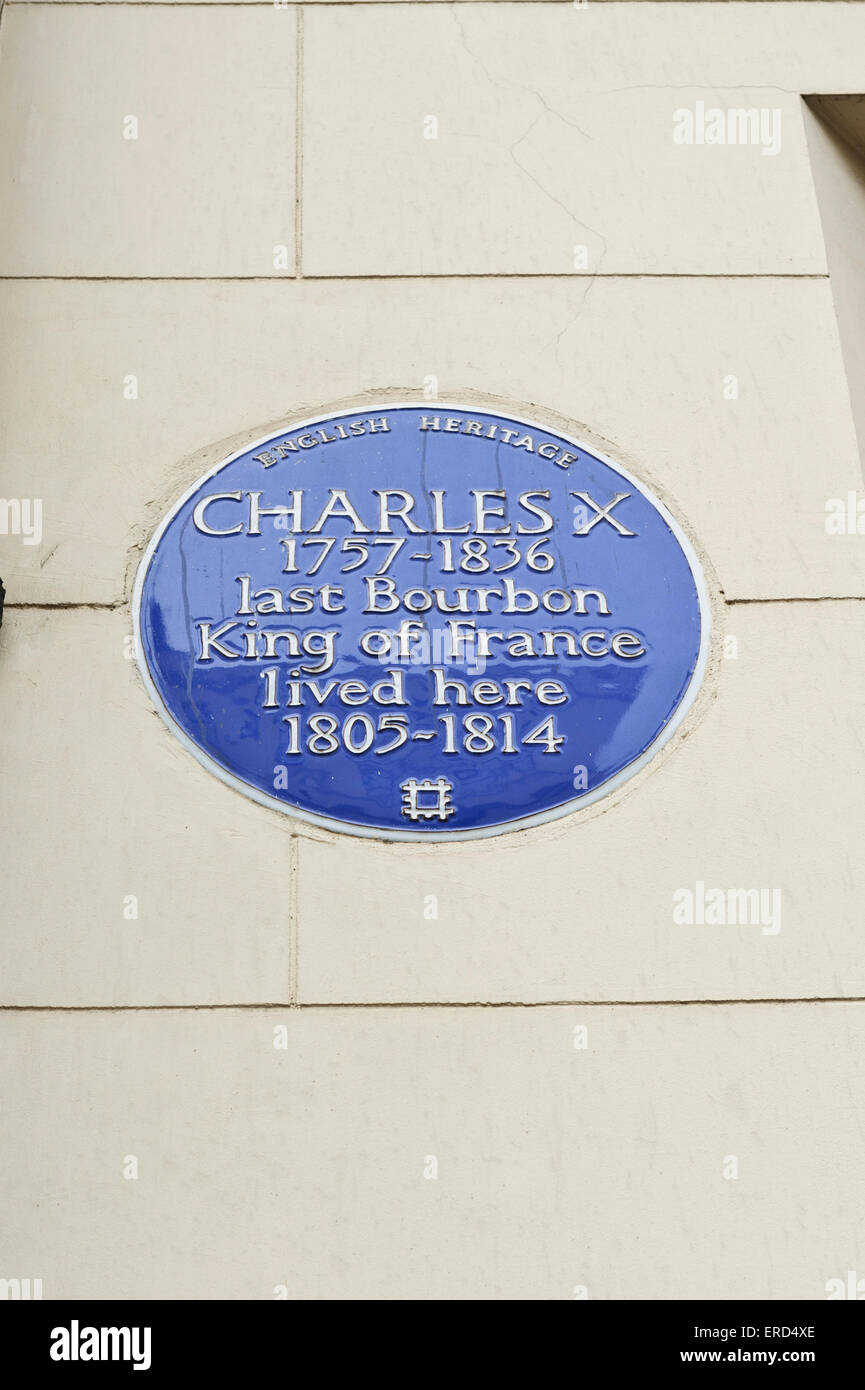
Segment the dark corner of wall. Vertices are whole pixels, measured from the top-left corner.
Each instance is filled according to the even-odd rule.
[[[805,95],[804,120],[817,200],[821,218],[831,287],[860,453],[865,468],[865,94]]]

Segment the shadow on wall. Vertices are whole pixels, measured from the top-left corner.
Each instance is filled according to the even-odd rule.
[[[861,459],[865,471],[865,95],[806,95],[804,117],[814,182],[822,224],[833,299]]]

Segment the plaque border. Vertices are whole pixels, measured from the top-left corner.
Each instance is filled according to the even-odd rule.
[[[131,603],[137,665],[147,691],[165,725],[199,764],[229,787],[262,806],[328,831],[372,840],[418,844],[485,840],[559,821],[605,799],[641,772],[678,731],[695,702],[707,672],[711,642],[711,597],[702,566],[691,541],[663,501],[625,466],[557,424],[545,425],[541,421],[510,412],[505,401],[487,404],[474,400],[380,400],[372,392],[351,402],[266,432],[222,458],[191,485],[162,518],[145,549],[136,572]],[[267,444],[278,435],[303,430],[343,415],[369,409],[378,413],[409,408],[420,411],[426,407],[437,412],[490,414],[554,435],[593,456],[629,482],[662,515],[686,557],[696,589],[701,623],[700,647],[687,686],[670,717],[651,743],[630,762],[595,788],[550,809],[485,827],[456,830],[416,831],[364,825],[308,811],[267,794],[231,772],[194,742],[170,713],[149,671],[141,634],[140,608],[147,571],[161,539],[180,509],[217,473],[244,455]],[[541,406],[538,415],[548,414]]]

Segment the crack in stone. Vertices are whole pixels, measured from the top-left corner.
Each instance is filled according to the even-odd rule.
[[[559,353],[562,339],[573,327],[583,310],[594,281],[599,274],[608,249],[607,240],[598,230],[579,218],[568,206],[547,187],[517,155],[518,147],[528,139],[545,114],[559,120],[587,140],[594,139],[574,121],[553,107],[541,93],[532,87],[494,76],[478,54],[469,44],[464,23],[456,8],[456,4],[452,4],[450,10],[464,51],[478,66],[492,85],[498,88],[521,92],[537,100],[543,109],[508,148],[509,157],[523,175],[529,178],[542,195],[559,207],[578,230],[587,231],[600,242],[602,248],[595,267],[588,278],[588,284],[576,313],[555,338],[555,354],[557,363],[561,365]]]
[[[589,141],[594,139],[578,125],[549,104],[539,91],[531,87],[507,79],[494,77],[481,58],[469,44],[461,17],[458,17],[457,5],[461,0],[457,0],[450,7],[452,17],[456,24],[464,51],[476,63],[493,86],[522,92],[536,98],[541,104],[546,112],[561,120]]]

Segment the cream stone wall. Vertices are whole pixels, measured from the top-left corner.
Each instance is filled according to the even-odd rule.
[[[865,1267],[859,1176],[865,1159],[865,950],[859,869],[865,817],[865,536],[827,532],[826,501],[864,495],[856,428],[862,396],[850,301],[865,302],[864,211],[855,165],[801,98],[865,93],[865,3],[533,0],[162,4],[8,0],[0,20],[1,496],[42,502],[42,536],[0,535],[7,603],[0,639],[0,762],[4,792],[0,979],[0,1278],[41,1278],[45,1297],[551,1299],[826,1297],[826,1281]],[[457,847],[356,842],[260,807],[210,776],[165,728],[142,685],[132,650],[131,583],[141,551],[167,507],[232,443],[350,396],[417,396],[432,376],[443,399],[473,392],[566,418],[601,438],[676,506],[706,561],[717,621],[711,674],[687,728],[624,792],[554,825]],[[673,113],[696,105],[779,111],[781,149],[676,145]],[[674,895],[697,886],[765,890],[772,918],[747,926],[677,922]]]

